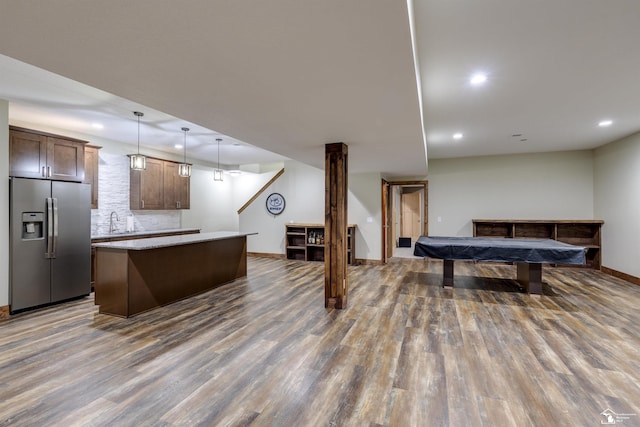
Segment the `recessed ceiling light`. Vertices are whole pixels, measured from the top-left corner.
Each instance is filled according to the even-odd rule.
[[[182,149],[183,147],[184,146],[180,144],[176,144],[173,146],[177,149]]]
[[[612,120],[602,120],[604,121],[600,121],[598,124],[599,127],[603,127],[610,126],[612,124]]]
[[[487,76],[485,73],[479,72],[472,75],[469,81],[471,85],[476,86],[478,86],[484,84],[487,80]]]
[[[91,126],[96,129],[103,129],[104,127],[105,126],[99,123],[92,123],[92,125]]]
[[[463,134],[461,133],[457,133],[453,134],[453,139],[454,139],[458,140],[463,138]]]

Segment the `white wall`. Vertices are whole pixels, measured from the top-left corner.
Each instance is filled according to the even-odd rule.
[[[190,186],[190,210],[181,210],[182,218],[182,227],[189,228],[202,228],[202,232],[217,231],[238,231],[238,217],[233,205],[233,189],[234,183],[238,178],[225,175],[222,181],[214,181],[212,168],[194,165],[192,171]]]
[[[382,253],[382,235],[381,231],[382,227],[381,204],[381,175],[377,173],[367,173],[365,174],[350,174],[348,177],[349,195],[348,202],[348,223],[357,225],[356,234],[356,258],[360,259],[375,260],[380,260]]]
[[[260,234],[248,237],[248,251],[253,252],[275,254],[285,254],[285,224],[290,223],[313,223],[324,224],[324,208],[325,180],[324,171],[295,161],[286,161],[284,167],[286,172],[266,189],[240,216],[240,232],[256,232]],[[379,260],[381,256],[381,174],[349,174],[348,223],[357,225],[356,238],[356,258],[362,259]],[[268,213],[265,206],[266,199],[273,191],[283,195],[286,201],[286,207],[282,214],[275,216]]]
[[[471,236],[473,232],[471,219],[594,219],[594,193],[593,151],[574,151],[549,153],[429,160],[429,235]]]
[[[595,150],[595,213],[598,219],[604,219],[602,235],[602,265],[606,267],[640,278],[639,250],[637,244],[640,234],[640,132],[626,138],[606,145]]]
[[[248,237],[248,252],[279,254],[285,254],[285,223],[324,223],[324,174],[322,170],[293,161],[284,162],[285,173],[273,183],[250,205],[240,214],[239,223],[239,230],[243,232],[258,232],[258,235]],[[268,195],[275,192],[282,194],[286,202],[284,212],[277,216],[269,214],[266,209],[266,199]]]
[[[0,210],[0,307],[9,306],[9,211],[8,207],[9,197],[9,144],[8,121],[8,102],[0,99],[0,179],[2,183],[0,186],[0,206],[3,206]]]
[[[193,227],[202,228],[202,232],[215,231],[239,231],[239,216],[236,212],[263,186],[282,168],[283,164],[278,165],[277,170],[271,170],[265,173],[253,173],[245,170],[238,176],[224,174],[223,181],[214,181],[212,168],[195,164],[193,168],[191,179],[191,209],[182,211],[182,227]]]

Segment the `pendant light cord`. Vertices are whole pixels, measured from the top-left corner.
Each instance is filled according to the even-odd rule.
[[[187,142],[186,143],[187,136],[187,132],[191,129],[184,127],[182,129],[184,132],[184,164],[186,164],[186,156],[187,148],[186,150]]]
[[[217,169],[220,170],[220,164],[219,160],[220,156],[220,143],[221,139],[219,138],[216,139],[217,143],[217,152],[218,150],[217,159]]]
[[[136,154],[140,155],[140,116],[141,118],[144,114],[144,113],[136,111],[134,111],[134,115],[138,116],[137,117],[137,147],[138,153]]]

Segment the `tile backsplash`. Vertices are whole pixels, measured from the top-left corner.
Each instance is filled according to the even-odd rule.
[[[118,220],[114,217],[114,222],[119,232],[126,231],[127,217],[133,215],[134,231],[148,231],[181,228],[181,212],[169,210],[155,211],[133,211],[129,209],[129,158],[125,155],[108,153],[101,150],[99,154],[98,197],[98,209],[92,209],[92,236],[109,234],[111,212],[116,212]]]

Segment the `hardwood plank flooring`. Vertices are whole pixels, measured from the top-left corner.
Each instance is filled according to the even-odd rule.
[[[604,409],[628,415],[622,426],[640,426],[640,287],[590,269],[543,268],[543,295],[537,296],[520,293],[515,282],[515,267],[501,264],[455,262],[456,288],[442,288],[442,261],[394,258],[386,265],[349,266],[350,294],[347,310],[324,309],[324,264],[269,258],[249,258],[247,277],[186,300],[126,319],[98,314],[91,297],[0,320],[0,426],[412,426],[575,426],[600,425]]]

